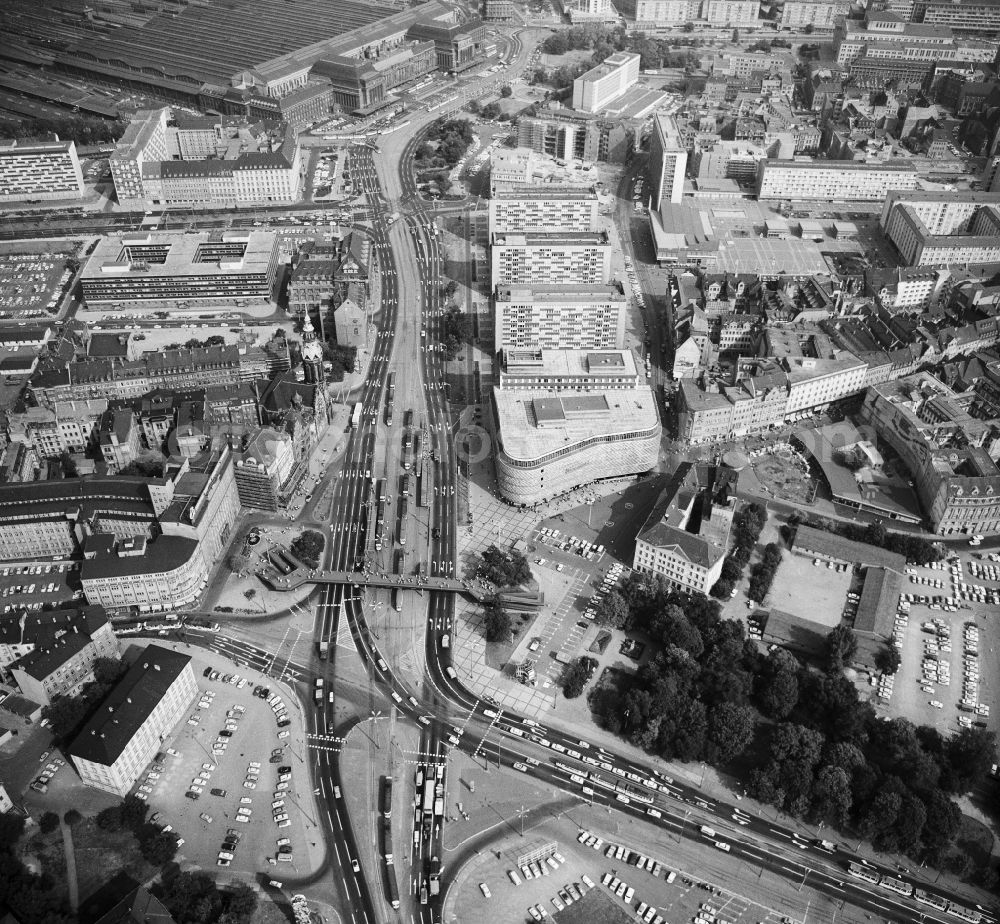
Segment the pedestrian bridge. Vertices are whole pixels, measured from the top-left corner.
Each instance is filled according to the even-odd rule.
[[[422,575],[400,575],[378,572],[339,571],[319,569],[296,568],[286,575],[273,568],[258,570],[258,576],[275,591],[288,591],[296,589],[305,584],[343,584],[351,586],[414,590],[420,592],[427,590],[468,594],[478,601],[494,596],[496,591],[475,581],[463,581],[453,578]],[[513,608],[537,608],[544,604],[544,595],[539,591],[506,591],[499,594],[501,602]]]

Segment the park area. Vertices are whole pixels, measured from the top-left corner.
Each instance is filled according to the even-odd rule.
[[[786,443],[777,445],[751,453],[750,458],[754,473],[765,489],[774,497],[796,503],[808,504],[813,502],[817,485],[810,474],[807,461]]]

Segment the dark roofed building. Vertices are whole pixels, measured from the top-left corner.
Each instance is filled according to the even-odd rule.
[[[189,656],[151,643],[139,656],[70,745],[68,753],[81,778],[87,785],[124,797],[130,790],[185,711],[198,691]]]
[[[872,545],[847,539],[830,532],[799,524],[791,549],[800,554],[838,562],[880,567],[891,570],[901,574],[905,573],[906,560],[904,556]]]
[[[138,886],[95,922],[95,924],[175,924],[175,921],[166,907],[143,886]]]
[[[898,572],[882,567],[873,566],[867,568],[853,629],[857,634],[870,639],[887,641],[892,633],[894,616],[900,597],[902,577]]]

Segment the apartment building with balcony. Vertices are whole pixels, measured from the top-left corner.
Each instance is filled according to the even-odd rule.
[[[81,199],[85,194],[86,189],[74,141],[37,142],[33,143],[14,140],[0,141],[0,203],[31,200]]]
[[[530,232],[498,233],[491,235],[491,278],[494,285],[513,284],[532,284],[541,280],[551,284],[571,284],[604,285],[609,281],[611,274],[611,246],[607,233],[603,231],[583,232]]]
[[[624,345],[627,316],[627,300],[619,285],[556,285],[541,283],[532,285],[498,285],[494,292],[495,344],[497,349],[506,350],[533,348],[543,349],[608,350],[621,349]]]

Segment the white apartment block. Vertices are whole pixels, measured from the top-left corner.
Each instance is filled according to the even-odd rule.
[[[162,747],[198,692],[190,657],[151,643],[140,655],[67,749],[70,759],[85,784],[121,797],[127,795],[154,756]]]
[[[491,235],[491,278],[494,285],[515,284],[530,284],[540,281],[555,284],[605,285],[609,280],[611,273],[611,246],[606,232],[581,232],[541,233],[526,232]]]
[[[867,21],[847,21],[844,25],[844,34],[837,51],[837,63],[845,66],[862,56],[895,60],[941,62],[992,62],[996,52],[996,45],[981,40],[956,37],[948,26],[920,23],[906,23],[892,13],[871,14]]]
[[[807,357],[786,357],[782,362],[786,369],[788,378],[788,395],[785,413],[787,417],[816,408],[822,408],[835,401],[861,391],[864,386],[868,363],[855,358],[826,360]]]
[[[617,285],[592,286],[571,284],[559,285],[541,284],[537,285],[497,286],[494,297],[495,347],[500,350],[532,348],[547,349],[620,349],[624,347],[627,313],[627,300]]]
[[[563,0],[563,8],[572,23],[593,21],[600,22],[609,22],[617,20],[618,15],[610,0]]]
[[[782,11],[781,28],[798,30],[810,25],[815,28],[825,30],[833,30],[838,18],[846,17],[851,5],[850,0],[786,0]]]
[[[883,207],[880,223],[886,237],[893,243],[905,264],[914,267],[950,264],[980,264],[1000,261],[1000,193],[978,192],[914,192],[894,194],[888,197]]]
[[[876,164],[846,161],[767,161],[761,162],[758,168],[757,191],[758,199],[784,199],[846,201],[883,201],[891,190],[915,190],[918,172],[910,164]]]
[[[657,113],[650,142],[649,169],[653,195],[651,210],[658,212],[664,202],[675,203],[681,202],[683,196],[685,173],[687,162],[687,151],[673,117],[665,113]]]
[[[700,0],[634,0],[634,8],[630,11],[634,16],[636,28],[645,31],[654,31],[682,25],[687,22],[694,22],[699,18],[701,5]],[[629,4],[621,4],[623,9],[628,9]]]
[[[759,13],[760,5],[756,0],[704,0],[702,7],[702,19],[712,26],[731,27],[755,27],[760,25]]]
[[[574,109],[592,113],[599,113],[611,102],[619,98],[637,83],[640,71],[640,55],[630,52],[616,52],[601,63],[574,80],[572,102]]]
[[[508,186],[498,190],[489,201],[489,234],[517,232],[588,232],[597,230],[598,214],[598,197],[595,189],[566,187],[552,189],[524,186]]]
[[[74,141],[29,143],[13,141],[0,141],[0,202],[23,200],[53,200],[82,198],[85,193],[85,185]]]

